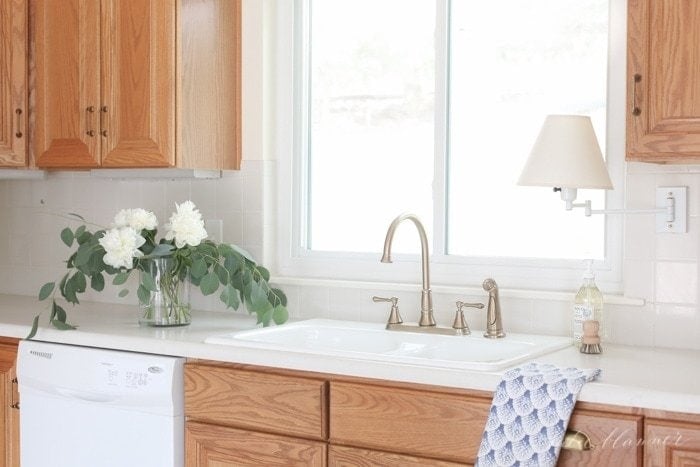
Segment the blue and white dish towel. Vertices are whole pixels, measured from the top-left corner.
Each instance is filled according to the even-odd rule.
[[[530,363],[506,372],[496,390],[480,446],[476,466],[480,467],[503,466],[555,466],[561,446],[579,391],[586,382],[596,379],[600,373],[600,369],[592,369],[560,368],[550,364]]]

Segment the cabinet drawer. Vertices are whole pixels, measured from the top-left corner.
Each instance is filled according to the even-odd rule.
[[[450,462],[416,457],[393,453],[363,449],[339,446],[330,446],[328,462],[329,467],[454,467],[463,466],[464,464]]]
[[[325,439],[327,431],[324,414],[327,389],[324,380],[279,375],[197,363],[187,363],[185,369],[185,414],[190,419],[269,432],[315,439]]]
[[[583,410],[575,410],[569,423],[568,430],[581,432],[587,435],[590,439],[593,449],[586,451],[561,450],[558,462],[559,466],[605,465],[620,467],[641,465],[642,459],[642,437],[643,417],[635,415],[616,414]]]
[[[444,393],[339,382],[331,382],[330,397],[330,443],[341,444],[468,463],[474,463],[490,406],[489,400]]]
[[[186,422],[186,467],[245,466],[302,466],[321,467],[325,466],[326,448],[325,443],[252,432],[226,427],[216,426],[193,422]]]

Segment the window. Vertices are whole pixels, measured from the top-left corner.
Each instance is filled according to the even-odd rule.
[[[281,190],[293,192],[291,218],[282,221],[293,230],[282,243],[282,273],[360,279],[388,277],[375,265],[390,220],[408,210],[421,216],[432,242],[433,276],[452,284],[472,274],[501,273],[512,277],[512,286],[555,288],[578,281],[581,258],[595,258],[604,280],[619,281],[620,222],[600,217],[585,218],[580,212],[565,212],[560,198],[544,188],[517,187],[516,180],[546,115],[560,113],[590,114],[614,180],[620,180],[625,128],[609,123],[624,118],[624,61],[613,62],[611,57],[624,52],[624,0],[496,0],[485,2],[462,0],[297,0],[295,69],[295,155],[289,166],[295,177]],[[393,251],[415,254],[420,246],[410,227],[400,228]],[[584,191],[578,196],[600,206],[606,202],[603,191]],[[622,189],[608,195],[608,206],[620,204]],[[564,279],[551,282],[553,274]]]

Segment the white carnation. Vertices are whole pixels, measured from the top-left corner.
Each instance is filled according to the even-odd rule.
[[[98,241],[100,245],[104,248],[106,253],[102,260],[108,265],[118,269],[123,268],[131,269],[133,266],[133,258],[142,256],[144,254],[138,248],[145,243],[145,239],[140,235],[139,231],[127,226],[108,230]]]
[[[139,232],[144,229],[149,230],[153,230],[157,228],[157,219],[154,213],[140,208],[134,209],[122,209],[115,215],[114,222],[114,227],[118,228],[125,227],[130,227]]]
[[[181,248],[186,245],[195,246],[199,245],[207,236],[201,214],[196,208],[193,202],[186,201],[180,204],[176,204],[176,212],[171,215],[169,222],[165,227],[167,231],[165,236],[166,240],[175,240],[175,244],[177,248]]]

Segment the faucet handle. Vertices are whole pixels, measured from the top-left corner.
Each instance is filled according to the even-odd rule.
[[[372,298],[374,302],[389,302],[392,304],[389,318],[387,324],[402,324],[403,322],[402,318],[399,312],[398,303],[399,298],[395,297],[386,298],[386,297],[373,296]]]
[[[463,307],[484,308],[484,305],[481,303],[468,303],[460,301],[456,301],[456,308],[457,306],[456,312],[455,319],[452,327],[457,330],[461,330],[462,334],[466,335],[471,334],[471,332],[466,321],[464,317]]]

